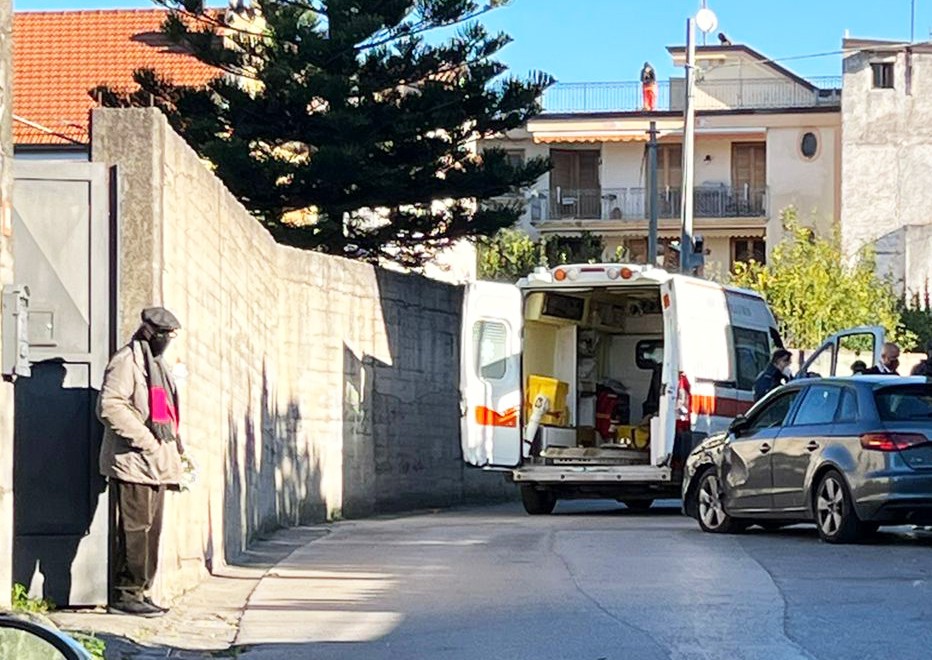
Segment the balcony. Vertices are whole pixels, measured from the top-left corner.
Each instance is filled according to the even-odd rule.
[[[817,89],[812,89],[788,79],[753,79],[718,81],[705,81],[697,83],[695,97],[696,109],[700,111],[719,110],[752,110],[819,107],[840,107],[842,77],[835,76],[809,79]],[[598,83],[557,83],[546,91],[543,101],[544,112],[553,114],[616,112],[634,112],[643,110],[642,91],[640,81]],[[683,80],[658,82],[657,111],[681,111],[684,105],[685,85]]]
[[[532,223],[567,220],[621,221],[628,220],[644,221],[648,216],[648,193],[644,187],[632,188],[577,189],[561,188],[549,191],[534,191],[528,203]],[[694,218],[760,218],[767,216],[767,196],[765,188],[734,188],[726,186],[703,186],[694,188]],[[681,214],[682,191],[673,188],[660,190],[658,208],[658,219],[679,219]]]

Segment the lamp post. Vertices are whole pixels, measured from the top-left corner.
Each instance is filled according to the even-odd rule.
[[[693,273],[702,263],[702,255],[694,255],[695,246],[693,236],[695,116],[695,79],[696,75],[695,56],[695,29],[696,25],[705,34],[714,31],[718,26],[716,14],[703,5],[695,17],[687,19],[686,56],[686,91],[684,107],[683,170],[681,207],[680,272],[686,274]]]

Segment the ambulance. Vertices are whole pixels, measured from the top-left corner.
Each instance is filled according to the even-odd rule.
[[[783,345],[773,315],[759,294],[643,265],[615,264],[581,264],[538,269],[515,285],[481,282],[466,286],[461,344],[462,446],[464,460],[473,466],[504,471],[520,488],[522,501],[528,514],[549,514],[559,499],[611,498],[635,509],[648,509],[656,498],[679,498],[684,458],[706,436],[726,429],[733,418],[752,407],[754,379],[767,365],[773,350]]]

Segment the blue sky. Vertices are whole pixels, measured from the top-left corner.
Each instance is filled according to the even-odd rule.
[[[676,73],[665,47],[685,42],[685,19],[700,7],[699,0],[511,0],[511,5],[488,14],[484,21],[490,29],[507,31],[515,41],[501,52],[501,59],[519,74],[542,69],[564,82],[636,80],[643,61],[651,60],[662,79]],[[708,0],[708,6],[718,14],[720,28],[736,43],[744,43],[779,61],[786,66],[804,76],[841,75],[841,56],[801,57],[839,50],[846,29],[852,36],[902,40],[910,38],[910,0],[719,0]],[[151,0],[14,0],[15,10],[33,10],[153,7]],[[928,40],[932,26],[932,0],[916,0],[916,40]]]

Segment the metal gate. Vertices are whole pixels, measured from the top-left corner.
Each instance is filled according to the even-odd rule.
[[[15,382],[14,519],[14,581],[60,605],[96,605],[107,601],[109,533],[109,509],[104,480],[98,475],[97,460],[103,431],[95,415],[96,402],[110,348],[111,322],[111,238],[109,173],[106,165],[86,162],[14,161],[14,242],[15,282],[30,288],[29,333],[32,376]]]

